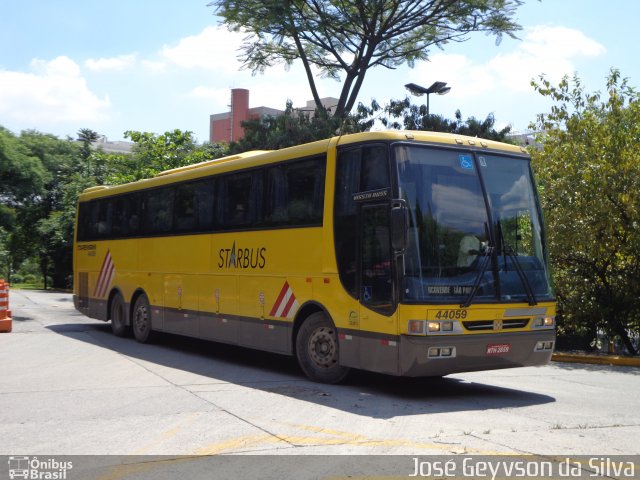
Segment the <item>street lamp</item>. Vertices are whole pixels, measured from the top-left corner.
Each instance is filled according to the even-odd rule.
[[[414,83],[409,83],[405,85],[405,88],[412,94],[416,96],[427,95],[427,117],[429,114],[429,96],[431,93],[435,93],[439,95],[444,95],[448,93],[451,89],[451,87],[447,87],[447,82],[435,81],[430,87],[426,88],[421,86]]]

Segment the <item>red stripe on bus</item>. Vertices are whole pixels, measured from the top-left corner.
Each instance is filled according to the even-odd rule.
[[[93,296],[97,296],[98,292],[99,292],[101,283],[103,279],[104,272],[105,266],[110,255],[109,249],[104,258],[103,263],[101,267],[99,276],[96,285],[94,289]]]
[[[107,267],[106,273],[103,281],[101,290],[99,296],[102,297],[106,295],[109,286],[112,280],[115,267],[110,257],[110,261]]]
[[[293,305],[296,300],[295,296],[292,291],[292,293],[281,315],[282,318],[287,318],[290,311]]]
[[[276,313],[289,288],[289,284],[286,280],[285,283],[282,288],[276,301],[269,315],[274,317]]]

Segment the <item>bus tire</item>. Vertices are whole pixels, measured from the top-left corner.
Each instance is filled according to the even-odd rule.
[[[134,305],[131,323],[135,339],[141,343],[148,343],[152,337],[152,322],[151,309],[146,295],[142,293],[136,300]]]
[[[129,328],[126,323],[126,309],[123,297],[120,293],[116,293],[111,302],[110,311],[112,332],[117,336],[122,337],[126,336],[129,332]]]
[[[338,383],[344,379],[349,372],[349,368],[341,366],[339,362],[339,344],[336,328],[323,312],[317,312],[310,315],[302,324],[296,338],[296,355],[300,366],[303,371],[311,380],[323,383]]]

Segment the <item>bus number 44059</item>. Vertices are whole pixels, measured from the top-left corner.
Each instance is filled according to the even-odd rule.
[[[452,310],[438,310],[435,316],[435,319],[440,320],[459,320],[467,318],[467,310],[452,309]]]

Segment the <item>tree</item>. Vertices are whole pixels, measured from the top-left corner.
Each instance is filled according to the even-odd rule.
[[[48,173],[48,178],[42,195],[36,200],[25,205],[19,210],[20,222],[14,234],[23,236],[23,243],[30,246],[28,255],[37,257],[45,288],[49,286],[48,279],[52,278],[52,287],[57,288],[68,288],[71,283],[72,270],[71,265],[75,201],[66,199],[69,186],[79,180],[83,185],[88,186],[96,181],[89,168],[87,160],[89,137],[97,138],[97,133],[85,129],[78,134],[82,137],[83,132],[87,137],[87,142],[79,144],[71,139],[62,140],[53,135],[28,130],[21,133],[20,142],[31,155],[37,158]]]
[[[499,131],[494,130],[495,119],[492,113],[482,122],[471,116],[463,122],[461,112],[456,110],[455,121],[438,115],[426,115],[426,105],[412,105],[408,97],[403,100],[393,100],[383,108],[374,98],[369,106],[359,103],[356,112],[341,118],[330,115],[325,110],[317,110],[312,114],[296,111],[288,100],[284,113],[279,116],[264,116],[258,119],[253,119],[242,123],[245,134],[244,138],[229,145],[229,153],[239,153],[251,150],[272,150],[328,138],[337,135],[362,132],[370,130],[378,119],[387,128],[396,129],[421,130],[453,133],[500,141],[510,141],[507,137],[511,127],[508,126]]]
[[[126,131],[124,136],[131,139],[135,144],[131,155],[108,155],[102,154],[102,158],[113,164],[115,168],[107,178],[107,183],[114,184],[119,184],[151,177],[159,172],[221,157],[227,154],[226,147],[218,144],[206,144],[202,146],[197,145],[192,132],[175,129],[159,135],[150,132]]]
[[[464,42],[470,33],[479,32],[495,35],[498,43],[503,34],[513,37],[521,27],[512,19],[521,0],[287,0],[213,0],[208,6],[214,6],[223,23],[233,30],[248,33],[239,55],[245,67],[259,73],[278,63],[289,65],[301,60],[317,109],[323,109],[312,69],[317,68],[323,76],[335,79],[343,78],[339,101],[333,114],[341,118],[352,110],[367,72],[371,68],[380,66],[392,69],[406,63],[411,67],[418,61],[428,59],[430,47],[442,48],[449,42]]]
[[[0,199],[3,207],[20,205],[36,198],[43,193],[45,184],[48,180],[48,175],[41,161],[26,148],[24,144],[12,133],[0,126]]]
[[[41,160],[26,147],[21,139],[0,126],[0,228],[4,229],[2,243],[3,243],[0,270],[2,276],[10,282],[12,272],[33,250],[35,241],[32,230],[34,218],[34,205],[40,204],[45,193],[45,187],[51,178]]]
[[[546,217],[562,322],[560,326],[562,332],[593,332],[599,329],[620,338],[630,354],[638,354],[629,334],[640,332],[640,150],[640,97],[617,70],[612,70],[607,79],[607,95],[586,92],[577,75],[570,79],[565,77],[556,87],[543,77],[532,85],[542,95],[554,101],[551,112],[539,115],[533,128],[541,132],[542,149],[531,153],[540,184],[541,197]]]
[[[380,118],[381,122],[387,127],[399,129],[433,131],[464,135],[499,141],[508,141],[507,135],[511,130],[510,126],[505,127],[499,131],[495,130],[495,118],[492,113],[488,114],[485,120],[479,120],[474,117],[470,117],[463,121],[460,110],[455,111],[455,120],[450,120],[440,115],[428,114],[426,105],[416,105],[411,103],[409,96],[402,100],[391,100],[389,104],[384,107],[383,112],[387,115]],[[372,108],[372,113],[376,113],[376,109]],[[397,120],[402,119],[402,124]]]
[[[372,126],[373,121],[369,118],[374,111],[359,105],[357,114],[341,118],[330,115],[324,110],[317,110],[312,114],[296,111],[293,107],[291,101],[288,101],[283,114],[278,116],[264,116],[258,119],[252,119],[242,123],[245,135],[240,141],[230,144],[230,153],[239,153],[251,150],[273,150],[324,139],[340,134],[354,133],[365,131]]]

